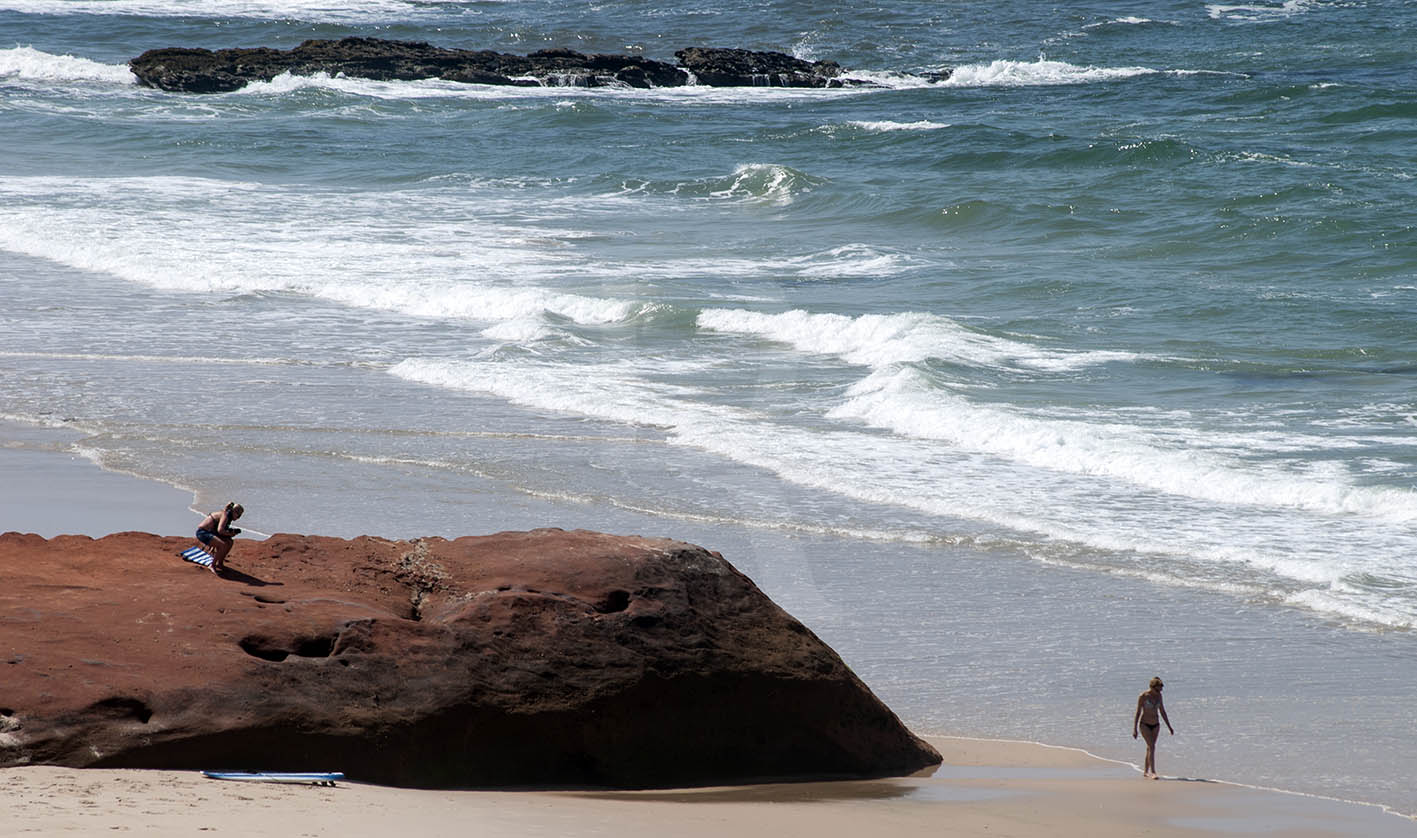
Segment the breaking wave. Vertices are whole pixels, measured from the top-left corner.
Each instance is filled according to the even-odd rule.
[[[136,84],[136,78],[126,65],[112,65],[70,55],[55,55],[26,46],[18,46],[0,50],[0,80],[5,78],[51,82],[103,82],[127,85]]]

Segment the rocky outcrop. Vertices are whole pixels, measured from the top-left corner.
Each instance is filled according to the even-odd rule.
[[[937,753],[907,730],[828,647],[715,553],[677,541],[540,529],[450,540],[339,539],[281,534],[260,542],[239,540],[222,579],[175,556],[191,540],[129,532],[100,538],[4,534],[0,545],[0,767],[30,764],[185,769],[340,770],[356,780],[416,787],[563,786],[651,787],[786,778],[877,776],[910,772],[940,761]]]
[[[779,53],[731,49],[694,47],[675,52],[675,56],[683,67],[701,84],[712,86],[752,86],[817,87],[842,86],[841,67],[835,62],[827,61],[809,62]]]
[[[309,40],[288,51],[265,48],[200,49],[170,48],[149,50],[131,61],[129,66],[141,84],[165,90],[202,93],[234,91],[253,81],[268,81],[281,74],[308,75],[322,73],[380,80],[436,79],[493,85],[674,87],[692,83],[716,86],[769,86],[824,87],[866,83],[844,78],[838,64],[829,61],[809,62],[778,53],[730,49],[691,48],[677,52],[681,67],[630,55],[585,54],[567,49],[542,50],[526,56],[435,47],[425,43],[350,37],[339,40]]]

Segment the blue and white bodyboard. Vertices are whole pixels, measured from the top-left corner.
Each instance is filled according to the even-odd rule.
[[[210,568],[213,562],[213,556],[199,545],[194,545],[179,553],[179,556],[186,561]]]

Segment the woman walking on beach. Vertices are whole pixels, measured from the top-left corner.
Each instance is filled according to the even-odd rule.
[[[1170,733],[1175,734],[1167,715],[1162,698],[1163,681],[1158,677],[1153,677],[1149,683],[1149,688],[1139,695],[1134,716],[1133,739],[1137,738],[1139,730],[1146,743],[1145,763],[1143,776],[1158,779],[1158,775],[1155,768],[1155,746],[1159,734],[1160,722],[1164,721]]]

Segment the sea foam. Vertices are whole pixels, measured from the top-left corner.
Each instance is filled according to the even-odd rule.
[[[1209,4],[1205,7],[1211,19],[1228,19],[1242,21],[1259,22],[1285,18],[1306,12],[1315,5],[1315,0],[1286,0],[1277,4]]]
[[[0,177],[0,248],[160,289],[196,293],[293,292],[349,306],[397,312],[418,317],[463,319],[491,324],[552,315],[582,324],[602,324],[631,318],[648,305],[544,288],[534,279],[576,272],[571,256],[542,242],[555,240],[557,231],[486,222],[477,237],[463,235],[465,213],[440,211],[440,200],[457,202],[460,195],[334,192],[294,195],[284,188],[197,178],[159,177],[90,179]],[[389,207],[400,204],[430,213],[422,222],[396,213],[390,221]],[[40,212],[28,208],[62,193],[64,202]],[[273,216],[285,219],[280,226],[265,223]]]
[[[126,65],[112,65],[70,55],[56,55],[25,46],[18,46],[0,50],[0,79],[8,78],[52,82],[102,82],[126,85],[136,84],[136,78]]]
[[[852,419],[905,436],[942,441],[954,446],[1053,471],[1106,477],[1168,494],[1207,501],[1228,507],[1257,506],[1297,509],[1325,515],[1361,516],[1401,523],[1417,521],[1417,493],[1396,489],[1353,486],[1345,474],[1297,474],[1277,466],[1259,466],[1206,446],[1204,436],[1169,427],[1148,427],[1120,422],[1102,423],[1029,415],[1015,409],[976,404],[936,386],[914,369],[875,372],[849,389],[848,399],[828,415],[836,418]]]
[[[267,81],[254,81],[227,95],[256,96],[288,95],[306,90],[328,90],[347,95],[383,100],[415,100],[440,99],[505,102],[510,106],[519,105],[573,109],[598,100],[612,100],[708,107],[768,102],[786,102],[860,95],[880,91],[875,88],[716,87],[696,84],[654,88],[640,88],[618,85],[591,87],[539,83],[527,86],[469,83],[431,78],[427,79],[384,81],[324,73],[297,75],[286,73]],[[915,84],[893,83],[882,87],[921,86],[929,83],[917,78]]]
[[[410,358],[389,368],[399,378],[444,388],[487,394],[518,405],[661,430],[670,443],[690,446],[798,484],[866,503],[906,508],[947,519],[970,519],[1044,536],[1060,549],[1069,544],[1105,552],[1088,563],[1112,561],[1121,572],[1163,576],[1180,584],[1251,590],[1259,577],[1278,576],[1296,591],[1330,591],[1334,601],[1319,593],[1293,597],[1294,604],[1398,626],[1413,619],[1404,605],[1374,609],[1370,594],[1346,591],[1340,581],[1354,570],[1353,551],[1380,566],[1387,552],[1404,549],[1411,536],[1393,537],[1407,524],[1387,525],[1373,518],[1383,494],[1330,485],[1310,491],[1301,480],[1270,473],[1249,474],[1242,465],[1207,454],[1166,448],[1146,430],[1023,417],[1013,411],[940,400],[940,394],[921,386],[918,405],[896,399],[876,403],[891,416],[892,434],[799,427],[748,409],[708,401],[697,388],[677,383],[696,368],[668,369],[653,360],[571,366],[525,358],[507,361]],[[1387,509],[1411,513],[1413,494],[1407,492]],[[1251,511],[1269,501],[1280,507],[1268,515]],[[856,402],[842,413],[862,415],[864,402]],[[1176,562],[1195,565],[1178,575]]]
[[[927,120],[919,120],[911,122],[885,121],[858,121],[846,122],[848,126],[865,131],[879,133],[902,131],[928,131],[951,127],[948,123],[944,123]]]
[[[243,18],[261,20],[354,23],[416,19],[431,14],[427,4],[400,0],[363,0],[359,2],[333,4],[325,0],[273,0],[269,2],[254,0],[0,0],[0,9],[38,15],[103,15],[194,18]]]
[[[797,310],[780,313],[764,313],[738,309],[705,309],[697,318],[698,327],[714,331],[750,334],[784,343],[802,352],[837,356],[850,363],[874,367],[933,359],[974,366],[997,368],[1026,368],[1057,371],[1122,360],[1135,360],[1138,356],[1130,353],[1051,350],[1008,338],[994,336],[965,327],[947,317],[926,313],[869,314],[854,317]]]
[[[1009,60],[996,60],[986,64],[959,65],[940,85],[950,87],[1016,87],[1081,84],[1116,81],[1141,76],[1157,74],[1163,71],[1145,67],[1099,67],[1075,65],[1065,62],[1041,58],[1033,62]]]

